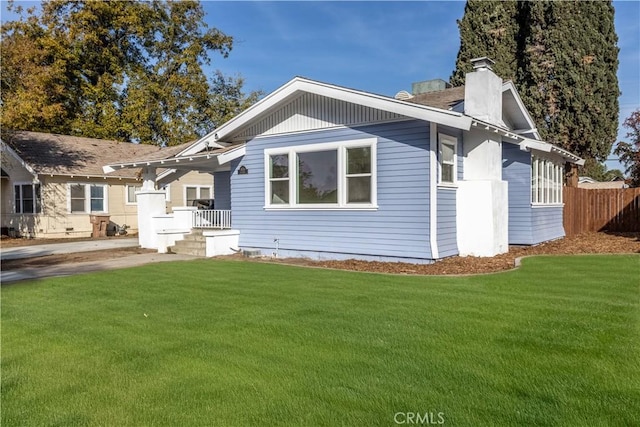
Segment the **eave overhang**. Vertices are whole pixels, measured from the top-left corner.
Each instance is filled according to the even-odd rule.
[[[279,105],[284,104],[304,93],[314,94],[342,101],[361,105],[394,113],[408,117],[436,123],[464,130],[469,130],[471,123],[471,118],[460,113],[407,102],[383,96],[296,77],[243,112],[204,137],[195,144],[198,148],[203,149],[214,144],[223,144],[231,142],[231,137],[268,114]]]
[[[234,159],[241,157],[245,154],[245,144],[235,146],[200,154],[181,156],[176,156],[171,158],[156,160],[139,160],[108,165],[103,166],[103,171],[108,174],[120,169],[129,168],[165,168],[177,170],[181,169],[198,171],[211,172]]]
[[[541,152],[557,154],[568,162],[577,164],[578,165],[583,165],[585,161],[578,156],[566,150],[544,141],[536,140],[522,136],[514,131],[500,127],[475,119],[472,121],[472,128],[493,132],[508,139],[505,142],[519,145],[520,149],[524,151],[528,151],[532,150]]]

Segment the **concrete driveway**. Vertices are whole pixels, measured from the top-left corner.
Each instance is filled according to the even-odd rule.
[[[62,264],[39,267],[10,270],[0,272],[0,282],[4,284],[17,281],[38,279],[42,278],[74,275],[97,271],[119,269],[159,262],[192,260],[198,258],[190,255],[149,253],[145,254],[135,254],[130,256],[92,261]],[[117,239],[98,240],[26,246],[1,249],[1,260],[23,259],[43,256],[133,247],[139,246],[137,238],[121,238]]]
[[[65,243],[47,244],[26,246],[3,248],[0,251],[0,260],[5,260],[29,258],[58,254],[63,254],[122,248],[139,246],[137,238],[119,238],[117,239],[93,240]]]

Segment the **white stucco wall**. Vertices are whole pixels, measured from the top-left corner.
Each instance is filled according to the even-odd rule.
[[[502,180],[502,145],[501,138],[497,133],[473,129],[469,132],[465,133],[463,144],[463,180]]]
[[[471,256],[488,257],[507,252],[508,248],[508,183],[504,181],[485,180],[483,181],[459,181],[457,195],[457,241],[460,256]]]
[[[502,79],[490,70],[484,70],[468,73],[465,75],[465,92],[464,113],[470,116],[487,122],[496,125],[502,126]]]

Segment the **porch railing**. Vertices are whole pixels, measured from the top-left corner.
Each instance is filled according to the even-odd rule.
[[[198,210],[193,212],[193,219],[192,223],[194,228],[219,229],[231,229],[231,210]]]

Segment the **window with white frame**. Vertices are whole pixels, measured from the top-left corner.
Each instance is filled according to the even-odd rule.
[[[266,207],[283,208],[375,208],[376,198],[376,175],[375,138],[360,140],[331,143],[325,143],[265,150],[265,202]]]
[[[136,204],[137,202],[136,192],[140,191],[143,187],[140,185],[129,185],[129,183],[126,187],[127,195],[127,199],[126,203],[129,204]]]
[[[457,138],[448,135],[439,134],[438,138],[439,146],[439,184],[451,185],[455,184],[457,177],[456,152],[457,154]]]
[[[203,199],[212,199],[212,186],[200,186],[190,185],[185,187],[185,198],[186,206],[193,206],[194,200]]]
[[[41,189],[40,184],[18,184],[14,185],[14,203],[15,213],[22,213],[29,214],[40,213],[42,212],[41,193]]]
[[[102,213],[107,212],[107,186],[102,184],[68,184],[68,201],[69,211],[72,213],[90,213],[97,212]]]
[[[564,172],[562,164],[553,161],[545,158],[533,155],[531,168],[532,172],[531,177],[531,203],[537,205],[545,205],[562,204],[562,192]]]

